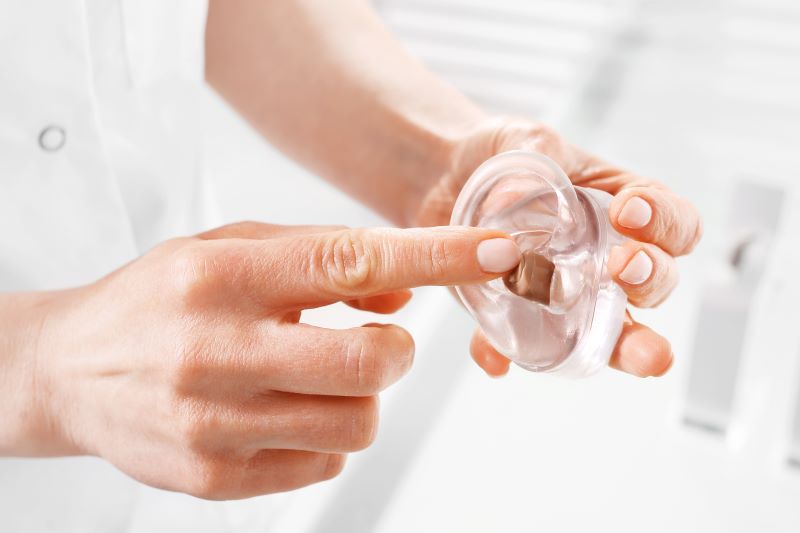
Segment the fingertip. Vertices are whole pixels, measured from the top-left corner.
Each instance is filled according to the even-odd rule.
[[[476,332],[472,339],[470,346],[471,356],[478,366],[488,375],[494,378],[498,378],[507,374],[510,368],[510,360],[495,350],[480,332]]]
[[[402,307],[406,304],[412,299],[413,295],[413,291],[409,289],[403,289],[394,293],[395,300],[399,305],[398,309]]]
[[[666,361],[664,366],[661,370],[656,372],[651,375],[654,377],[661,377],[668,373],[671,369],[674,363],[674,353],[670,351],[670,353]]]
[[[638,377],[652,377],[664,375],[671,366],[673,358],[669,341],[649,328],[637,323],[624,326],[615,351],[610,362],[612,367]]]
[[[512,239],[499,237],[489,239],[479,242],[476,252],[478,262],[484,273],[497,274],[507,272],[513,269],[519,264],[521,257],[521,253],[517,244]]]
[[[501,357],[497,357],[485,352],[473,352],[472,355],[473,359],[476,363],[489,377],[498,378],[505,376],[509,372],[510,366],[510,362],[508,359]]]
[[[324,465],[322,471],[321,480],[326,481],[337,477],[343,470],[345,466],[347,458],[347,454],[337,453],[330,453],[325,458]]]
[[[378,331],[367,334],[370,340],[364,344],[371,347],[371,358],[379,360],[379,365],[381,369],[378,373],[381,385],[376,386],[369,390],[370,394],[376,394],[396,382],[408,373],[412,367],[415,358],[416,344],[412,335],[404,328],[395,324],[370,322],[362,325],[362,328],[376,328]],[[368,368],[372,364],[368,362],[361,365],[362,369]]]

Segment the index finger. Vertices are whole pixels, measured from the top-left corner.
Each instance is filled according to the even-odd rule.
[[[507,235],[497,230],[463,227],[437,227],[402,229],[389,228],[340,230],[320,234],[285,237],[260,241],[242,241],[235,252],[237,263],[246,271],[238,273],[255,282],[247,286],[262,290],[264,298],[283,306],[304,308],[425,285],[457,285],[487,281],[516,267],[520,256],[518,247]]]

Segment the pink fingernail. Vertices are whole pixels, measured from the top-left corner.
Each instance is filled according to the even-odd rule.
[[[650,222],[652,215],[652,208],[650,204],[640,197],[634,196],[625,203],[618,216],[617,221],[622,226],[631,229],[640,229],[644,227]]]
[[[619,275],[620,280],[631,285],[640,285],[650,278],[653,270],[653,263],[651,259],[645,252],[640,250],[633,257]]]
[[[520,258],[520,252],[516,244],[512,240],[505,238],[495,238],[486,240],[480,243],[477,248],[477,259],[483,271],[490,273],[501,273],[506,272],[514,268],[519,264]]]

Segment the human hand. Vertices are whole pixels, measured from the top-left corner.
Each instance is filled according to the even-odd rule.
[[[28,415],[30,433],[45,445],[26,449],[42,455],[89,454],[104,457],[127,474],[150,485],[213,499],[230,499],[292,489],[335,476],[343,467],[346,453],[367,447],[375,436],[378,419],[378,393],[407,373],[415,350],[411,336],[398,326],[374,324],[339,331],[300,323],[301,310],[343,301],[361,310],[392,313],[409,300],[409,287],[486,281],[515,267],[520,257],[515,244],[498,231],[469,228],[449,228],[352,230],[326,227],[290,227],[245,223],[220,228],[195,237],[170,240],[91,286],[56,293],[48,302],[30,379],[21,380],[35,388]]]
[[[629,302],[636,307],[652,307],[660,304],[677,285],[678,275],[675,257],[689,253],[700,240],[702,233],[702,220],[690,202],[672,192],[660,183],[630,173],[590,155],[567,143],[559,134],[540,124],[524,120],[497,119],[482,124],[466,137],[454,144],[449,171],[429,190],[416,217],[416,225],[440,225],[448,223],[455,200],[463,185],[475,169],[488,158],[502,152],[517,149],[539,152],[553,159],[576,185],[599,189],[614,195],[609,211],[610,220],[615,229],[631,240],[612,250],[608,262],[609,272],[627,294]],[[634,321],[628,312],[620,337],[610,362],[611,367],[642,377],[662,375],[671,367],[673,356],[669,342],[649,328]],[[499,376],[508,372],[510,361],[494,349],[479,329],[472,338],[471,351],[473,358],[489,375]]]

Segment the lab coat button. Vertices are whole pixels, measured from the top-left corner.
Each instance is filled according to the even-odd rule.
[[[54,152],[60,150],[64,145],[66,141],[66,133],[64,129],[58,126],[51,125],[43,129],[38,138],[40,147],[44,150],[50,152]]]

